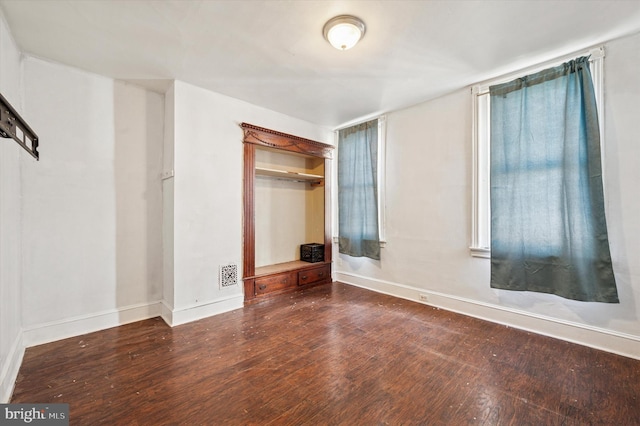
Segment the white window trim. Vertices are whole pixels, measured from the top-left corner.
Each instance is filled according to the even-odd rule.
[[[472,229],[470,249],[471,257],[490,258],[490,220],[488,184],[489,177],[488,136],[489,128],[484,129],[480,126],[482,109],[480,104],[481,97],[488,96],[490,86],[507,82],[519,77],[537,72],[547,68],[555,66],[577,57],[590,55],[590,68],[593,79],[599,119],[603,186],[605,177],[604,122],[604,46],[599,46],[588,50],[569,54],[549,61],[476,84],[471,87],[472,103]],[[484,140],[481,133],[485,133]]]
[[[348,123],[334,130],[335,145],[337,148],[339,141],[339,130],[377,119],[378,121],[378,156],[377,160],[378,178],[377,184],[378,190],[378,229],[381,249],[386,246],[386,150],[386,115],[378,115],[368,117],[364,119]],[[333,239],[334,244],[339,242],[338,197],[338,192],[336,189],[332,203],[334,207],[333,215],[335,219],[333,228],[334,232]],[[337,183],[337,160],[334,169],[334,176],[333,180]]]

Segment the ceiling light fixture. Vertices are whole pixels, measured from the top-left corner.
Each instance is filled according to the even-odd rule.
[[[340,15],[331,19],[324,25],[323,32],[324,38],[334,47],[339,50],[347,50],[355,46],[365,33],[365,25],[363,21],[356,17],[349,15]]]

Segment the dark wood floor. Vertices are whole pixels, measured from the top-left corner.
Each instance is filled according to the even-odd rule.
[[[640,425],[640,361],[524,332],[334,282],[294,295],[285,295],[235,311],[174,328],[154,319],[27,349],[11,402],[70,403],[71,424],[156,425],[168,424],[243,425],[300,425],[304,424],[361,425],[575,425]]]

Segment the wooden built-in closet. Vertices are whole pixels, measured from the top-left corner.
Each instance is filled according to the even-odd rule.
[[[245,301],[253,301],[271,295],[331,282],[331,261],[332,255],[330,213],[330,165],[333,149],[330,145],[248,124],[241,123],[244,134],[244,219],[243,272]],[[313,263],[300,260],[300,245],[309,243],[325,244],[323,261]],[[288,205],[288,197],[294,200],[294,205]]]

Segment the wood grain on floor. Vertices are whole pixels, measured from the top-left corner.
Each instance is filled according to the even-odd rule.
[[[231,425],[573,425],[640,425],[640,361],[533,334],[335,282],[298,293],[276,297],[227,313],[170,329],[161,319],[152,319],[27,349],[11,402],[69,403],[71,424],[157,425],[174,424]]]

